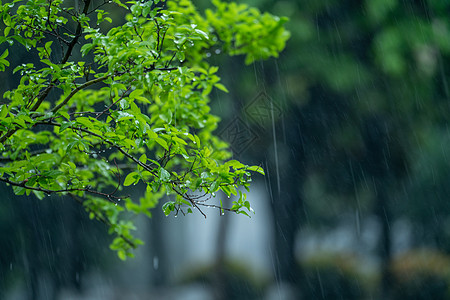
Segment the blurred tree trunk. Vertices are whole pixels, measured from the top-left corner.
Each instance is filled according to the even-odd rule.
[[[393,279],[390,270],[390,266],[392,257],[391,234],[390,229],[391,215],[388,203],[388,196],[386,192],[386,184],[377,179],[374,179],[374,183],[376,192],[375,206],[374,211],[379,221],[381,226],[379,244],[379,257],[381,261],[380,270],[381,277],[380,288],[380,299],[390,299],[392,288]]]
[[[390,155],[391,151],[390,146],[390,139],[389,125],[386,116],[374,114],[366,119],[365,125],[363,131],[363,135],[366,151],[366,156],[364,164],[365,173],[369,175],[373,180],[375,199],[373,210],[381,226],[379,241],[378,255],[381,261],[380,264],[381,277],[380,286],[380,299],[390,299],[392,288],[392,277],[390,271],[390,267],[392,256],[390,226],[390,217],[391,215],[389,201],[389,196],[387,193],[390,181],[396,179],[393,175],[396,157]]]
[[[230,298],[227,295],[228,288],[232,288],[227,284],[226,263],[226,247],[228,234],[229,218],[228,214],[225,214],[219,219],[218,230],[216,237],[216,245],[215,254],[216,252],[215,263],[214,278],[212,278],[213,286],[214,300],[225,300]]]
[[[303,195],[303,187],[306,177],[305,151],[301,129],[301,116],[299,111],[291,108],[289,112],[285,112],[282,121],[285,128],[288,128],[284,134],[278,131],[280,138],[274,137],[273,147],[278,147],[279,152],[275,152],[275,155],[280,152],[280,164],[275,164],[278,160],[271,158],[265,170],[271,170],[266,175],[269,182],[274,229],[274,263],[276,267],[276,272],[275,277],[278,282],[284,282],[301,289],[302,278],[302,273],[299,262],[296,258],[295,251],[295,247],[297,234],[302,224],[306,223],[306,218]],[[275,138],[280,141],[277,144]]]
[[[284,282],[295,285],[299,285],[301,276],[299,265],[294,254],[296,237],[300,224],[305,221],[301,213],[301,208],[303,205],[303,201],[300,188],[303,184],[303,178],[292,173],[287,173],[279,176],[281,183],[279,192],[277,189],[277,185],[274,174],[271,174],[271,204],[273,217],[274,231],[274,243],[275,249],[273,258],[276,268],[276,272],[275,277],[278,282]],[[296,160],[291,162],[295,164]]]
[[[41,245],[39,242],[39,220],[36,211],[38,208],[34,200],[35,199],[24,199],[22,196],[20,199],[16,199],[20,207],[20,211],[22,223],[22,229],[19,234],[20,236],[21,244],[20,248],[23,249],[22,260],[24,270],[26,289],[27,287],[27,298],[30,300],[40,299],[39,280],[39,270],[41,270],[41,257],[40,249]],[[22,201],[24,200],[30,200],[28,201]]]
[[[165,237],[163,232],[162,221],[163,215],[160,209],[155,209],[153,215],[152,213],[152,218],[149,219],[151,236],[151,251],[153,268],[152,285],[158,287],[167,285],[167,274],[168,260],[165,242]]]

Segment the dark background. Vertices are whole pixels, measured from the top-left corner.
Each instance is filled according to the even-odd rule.
[[[0,299],[150,299],[317,299],[448,299],[450,295],[450,204],[449,132],[450,2],[435,0],[396,0],[336,1],[330,0],[286,1],[254,0],[247,3],[274,14],[290,17],[288,26],[292,36],[279,58],[246,66],[242,57],[229,58],[212,52],[208,60],[220,66],[220,74],[230,93],[215,91],[212,96],[213,113],[223,117],[218,134],[231,143],[235,158],[265,167],[266,176],[255,177],[255,187],[249,196],[257,212],[251,219],[241,216],[218,217],[213,211],[205,222],[200,215],[166,219],[158,207],[152,220],[138,220],[146,246],[139,251],[136,259],[121,263],[108,248],[109,238],[104,225],[89,220],[79,205],[61,197],[50,197],[41,201],[13,195],[10,188],[1,184],[0,219]],[[11,88],[17,78],[1,74],[5,89]],[[13,66],[21,61],[26,54],[17,51],[11,57]],[[207,1],[199,1],[199,7],[208,7]]]

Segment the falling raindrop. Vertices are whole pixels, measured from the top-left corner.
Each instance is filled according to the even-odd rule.
[[[361,234],[360,216],[359,210],[357,208],[355,212],[356,225],[357,235],[360,236]]]
[[[153,268],[156,270],[158,270],[159,266],[159,258],[156,256],[154,256],[153,259]]]
[[[318,269],[316,267],[316,272],[319,283],[320,288],[322,296],[322,299],[325,299],[325,295],[323,286],[322,281],[321,274],[320,274]]]

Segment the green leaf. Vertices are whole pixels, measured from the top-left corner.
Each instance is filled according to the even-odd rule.
[[[6,117],[9,111],[7,106],[8,105],[5,104],[1,105],[0,114],[0,118],[2,118],[2,119]]]
[[[193,143],[196,144],[198,149],[202,148],[201,147],[201,143],[199,137],[196,135],[194,135],[195,142]]]
[[[155,141],[165,149],[165,150],[169,151],[169,148],[167,143],[164,139],[157,137],[159,138],[155,138]]]
[[[139,174],[135,172],[130,172],[126,177],[123,183],[124,186],[129,186],[133,184],[136,184],[139,180]]]
[[[197,29],[195,29],[195,32],[199,34],[204,38],[207,40],[209,39],[208,34],[205,32],[201,30]]]
[[[243,214],[250,218],[252,217],[246,212],[242,210],[240,210],[236,213],[241,214]]]
[[[214,84],[215,87],[227,93],[229,93],[228,89],[222,84],[221,83],[218,83]]]
[[[84,117],[78,117],[76,120],[77,123],[81,125],[84,125],[84,127],[88,128],[88,129],[92,127],[93,127],[93,123],[88,119],[90,118]]]
[[[83,56],[87,55],[94,47],[94,45],[90,43],[86,43],[88,44],[84,44],[81,48],[81,52]]]
[[[173,141],[179,144],[183,145],[187,145],[186,141],[183,141],[185,140],[179,138],[175,136],[173,136],[172,139]]]
[[[220,182],[216,181],[212,183],[210,187],[210,192],[214,192],[218,190],[219,186],[219,183]]]
[[[175,206],[175,202],[171,201],[169,201],[165,203],[162,207],[162,209],[165,215],[167,216],[174,210]]]
[[[243,168],[246,166],[240,162],[236,160],[231,160],[225,163],[226,166],[233,167],[233,169],[237,170],[238,169]]]
[[[264,169],[260,166],[249,166],[251,167],[247,167],[246,170],[253,171],[255,171],[263,175],[265,175]]]
[[[147,131],[148,138],[151,139],[156,139],[158,136],[153,130],[149,129]],[[167,147],[167,144],[166,145]]]
[[[39,191],[33,190],[33,192],[38,199],[40,200],[44,199],[45,195],[43,192]]]
[[[9,54],[9,50],[7,49],[0,55],[0,59],[5,59]]]
[[[176,56],[180,62],[183,62],[185,59],[185,53],[181,51],[178,51],[176,54]]]
[[[136,89],[130,93],[129,97],[130,99],[134,99],[139,96],[143,94],[144,92],[144,90],[140,89]]]
[[[69,115],[66,111],[61,110],[57,112],[59,113],[58,114],[64,117],[65,119],[70,120],[70,116]]]
[[[51,50],[51,46],[53,42],[54,41],[50,41],[46,43],[44,47],[47,52],[48,55],[50,55],[52,51]]]
[[[119,250],[117,253],[118,257],[123,261],[127,260],[126,259],[126,252],[123,250]]]
[[[202,178],[197,178],[191,185],[190,187],[192,191],[196,191],[200,186],[202,184],[203,180]]]
[[[165,123],[170,124],[171,124],[172,120],[172,113],[169,109],[166,113],[162,114],[160,114],[160,117]]]
[[[153,181],[151,184],[152,191],[156,193],[158,190],[160,186],[160,183],[156,181]]]
[[[231,195],[231,191],[229,187],[227,186],[222,186],[221,189],[229,198]]]
[[[147,157],[145,153],[139,158],[139,161],[145,164],[146,164],[147,160]]]
[[[169,181],[169,180],[171,176],[169,172],[163,168],[161,167],[159,171],[159,174],[160,180],[164,182]]]
[[[74,125],[74,122],[68,121],[70,122],[62,122],[60,128],[59,132],[61,133],[68,128]]]

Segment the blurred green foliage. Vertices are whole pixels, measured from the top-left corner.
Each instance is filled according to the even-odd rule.
[[[414,250],[395,258],[392,264],[393,273],[395,281],[393,292],[393,299],[421,300],[430,299],[448,299],[450,295],[450,260],[449,256],[434,250]]]
[[[213,287],[212,293],[214,298],[221,299],[261,299],[264,295],[265,290],[268,286],[266,280],[249,271],[248,265],[244,262],[228,260],[218,264],[206,265],[190,268],[188,272],[180,274],[179,278],[179,282],[183,284],[201,283],[209,285]]]
[[[305,277],[304,278],[305,283],[301,292],[302,296],[306,299],[365,299],[368,288],[368,278],[362,274],[358,265],[360,262],[349,255],[340,255],[320,253],[306,259],[303,259],[301,263],[303,267]]]

